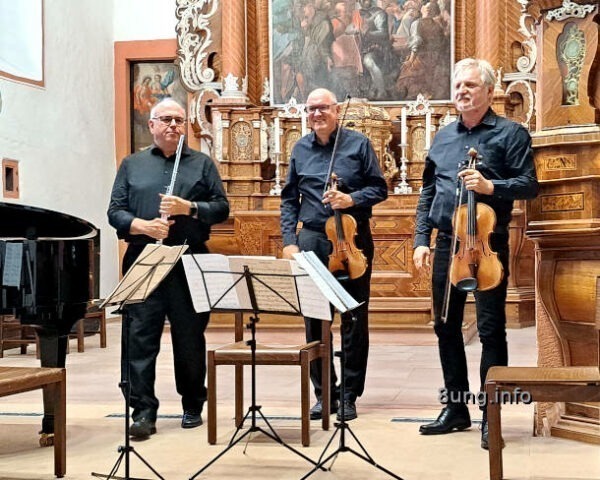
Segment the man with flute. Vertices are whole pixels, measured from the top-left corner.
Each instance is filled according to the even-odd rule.
[[[122,161],[114,183],[108,213],[109,223],[116,229],[118,237],[129,243],[122,264],[123,274],[127,271],[147,244],[159,241],[167,245],[188,245],[187,253],[207,253],[206,242],[209,237],[211,225],[224,221],[229,215],[229,204],[216,166],[207,155],[193,150],[180,141],[186,122],[184,108],[171,98],[166,98],[152,108],[148,124],[154,143],[147,149],[130,155]],[[129,431],[133,437],[144,438],[156,433],[156,421],[159,402],[154,391],[156,359],[159,352],[165,317],[169,320],[173,348],[175,376],[177,391],[181,396],[183,409],[182,428],[193,428],[202,424],[201,412],[206,398],[206,349],[204,332],[209,320],[209,313],[198,314],[194,310],[182,263],[178,263],[145,302],[127,306],[130,320],[130,334],[129,338],[131,402],[133,423]],[[173,175],[177,156],[179,160],[177,172]],[[122,357],[121,369],[128,368]],[[165,195],[167,185],[171,195]]]

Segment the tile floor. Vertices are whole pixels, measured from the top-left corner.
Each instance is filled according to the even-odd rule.
[[[441,379],[435,340],[433,334],[374,331],[372,335],[366,392],[357,404],[359,418],[350,424],[353,432],[376,462],[405,480],[482,480],[488,478],[488,455],[479,445],[480,436],[476,423],[470,430],[450,435],[427,437],[418,434],[419,423],[434,420],[439,409],[436,398]],[[118,457],[117,447],[123,443],[123,402],[117,386],[119,379],[119,321],[108,322],[108,348],[100,350],[97,336],[86,338],[86,353],[77,353],[74,342],[67,360],[68,377],[67,434],[67,479],[89,479],[92,472],[108,473]],[[218,367],[218,445],[209,446],[206,439],[206,426],[183,431],[180,427],[180,403],[174,387],[169,335],[164,335],[157,371],[157,394],[161,401],[156,435],[145,441],[132,442],[134,449],[166,479],[187,479],[223,450],[233,433],[233,367]],[[567,440],[531,437],[533,406],[519,405],[503,409],[503,431],[507,446],[504,451],[505,478],[513,480],[600,480],[600,447]],[[40,390],[0,399],[0,480],[42,480],[54,478],[52,449],[36,446],[42,408]],[[258,400],[271,424],[284,441],[316,461],[334,431],[320,431],[315,421],[310,447],[304,448],[300,445],[298,369],[286,367],[260,367],[257,380]],[[302,479],[313,467],[310,463],[260,434],[255,434],[245,449],[243,443],[238,444],[197,477],[224,480]],[[338,456],[331,471],[314,473],[310,479],[378,480],[391,477],[347,451]],[[509,330],[510,356],[512,365],[533,365],[535,361],[535,329]],[[38,366],[31,347],[29,354],[20,356],[17,349],[5,352],[1,365]],[[259,326],[258,339],[276,337],[280,343],[295,343],[303,334],[297,331],[262,331]],[[467,347],[473,389],[477,387],[479,344],[475,338]],[[130,478],[158,478],[132,454]],[[229,342],[233,333],[220,329],[207,332],[209,347]],[[348,434],[345,444],[360,452],[360,448]],[[470,406],[473,419],[480,420],[480,413],[476,406]],[[338,435],[332,443],[333,447],[340,445]],[[123,464],[117,474],[122,477],[125,473]]]

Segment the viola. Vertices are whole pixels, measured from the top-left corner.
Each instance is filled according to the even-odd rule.
[[[454,236],[452,252],[456,252],[452,256],[449,272],[449,281],[460,290],[465,292],[490,290],[499,285],[504,275],[502,263],[497,259],[497,253],[492,250],[489,243],[490,236],[493,232],[496,224],[496,216],[494,211],[489,205],[475,201],[475,191],[469,190],[467,196],[467,203],[458,206],[454,212],[453,221]],[[470,157],[467,169],[477,169],[477,151],[471,147],[468,153]],[[456,250],[457,241],[459,246]]]
[[[357,222],[350,214],[343,214],[338,210],[334,210],[334,215],[327,220],[325,228],[327,236],[333,246],[333,250],[329,257],[329,270],[339,279],[355,279],[361,277],[365,272],[367,268],[367,260],[361,249],[356,246],[355,239],[357,232]],[[330,189],[335,191],[338,190],[338,178],[336,174],[332,172]]]

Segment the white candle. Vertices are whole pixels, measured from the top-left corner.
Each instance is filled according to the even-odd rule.
[[[306,111],[304,108],[301,113],[301,135],[304,136],[308,133],[307,126],[307,120]]]
[[[430,149],[431,137],[431,113],[429,110],[426,114],[425,136],[425,149],[428,150]]]
[[[406,146],[407,142],[407,115],[406,108],[402,106],[401,113],[401,144]]]
[[[280,153],[280,121],[279,117],[275,117],[274,122],[274,147],[275,153]]]

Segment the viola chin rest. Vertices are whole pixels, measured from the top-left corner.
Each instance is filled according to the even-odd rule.
[[[456,288],[464,292],[471,292],[477,290],[478,282],[477,284],[477,279],[472,277],[467,277],[463,279],[458,281],[456,285]]]

